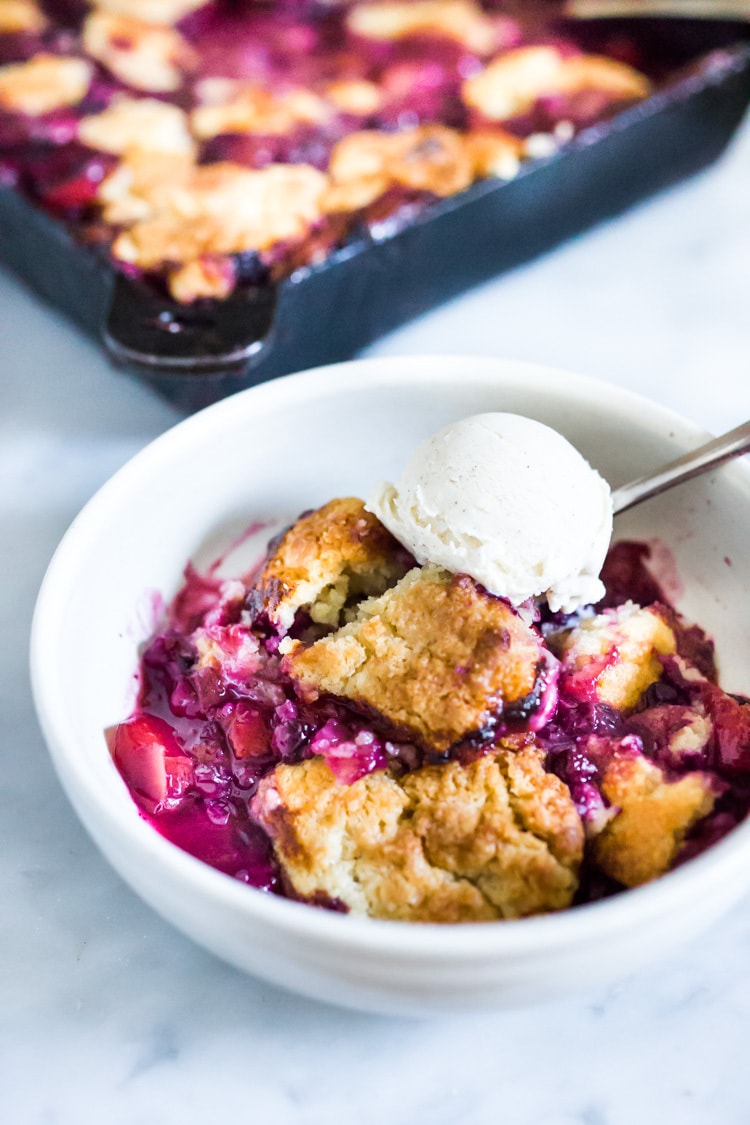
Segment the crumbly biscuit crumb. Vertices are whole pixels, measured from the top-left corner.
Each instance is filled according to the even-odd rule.
[[[273,164],[257,171],[227,162],[194,167],[186,173],[180,168],[177,180],[165,185],[152,181],[153,192],[143,200],[148,213],[116,239],[112,249],[115,257],[147,269],[168,264],[181,264],[194,261],[205,255],[228,255],[250,250],[262,251],[280,241],[301,239],[320,216],[319,200],[326,183],[325,175],[308,165]]]
[[[241,134],[286,135],[302,124],[321,125],[332,117],[332,109],[325,101],[310,91],[301,89],[289,91],[282,95],[272,93],[256,85],[224,79],[207,79],[200,84],[199,93],[202,103],[193,110],[190,116],[192,131],[201,139],[232,133]]]

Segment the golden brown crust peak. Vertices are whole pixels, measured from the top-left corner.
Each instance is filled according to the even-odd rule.
[[[264,567],[250,596],[250,609],[256,615],[264,615],[276,626],[284,630],[290,627],[298,610],[305,607],[314,622],[334,626],[338,624],[344,607],[354,599],[382,593],[405,573],[411,560],[406,552],[375,516],[365,510],[363,502],[357,498],[339,498],[303,516],[284,533]]]
[[[607,875],[628,887],[634,887],[659,877],[671,868],[690,828],[712,811],[717,795],[710,775],[696,771],[685,775],[677,781],[669,781],[661,769],[642,755],[616,756],[606,769],[601,785],[601,791],[608,801],[619,810],[593,844],[595,862]]]

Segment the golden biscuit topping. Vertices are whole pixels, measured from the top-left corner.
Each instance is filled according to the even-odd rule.
[[[313,93],[305,90],[297,90],[278,96],[250,83],[244,83],[226,79],[208,79],[199,85],[199,96],[204,103],[192,111],[190,120],[193,133],[202,139],[229,133],[245,133],[265,135],[285,135],[301,124],[322,124],[332,116],[331,107]]]
[[[375,712],[394,734],[444,754],[463,740],[491,732],[502,715],[511,716],[515,711],[533,713],[542,703],[533,696],[540,688],[540,677],[544,663],[540,639],[505,602],[486,593],[467,575],[454,576],[431,565],[413,569],[383,596],[360,603],[352,623],[306,647],[298,643],[286,658],[285,667],[304,693],[340,697],[368,713]]]
[[[298,520],[280,539],[258,578],[250,597],[250,608],[255,616],[263,615],[275,625],[285,630],[290,628],[299,609],[305,609],[315,623],[337,627],[346,608],[367,597],[382,593],[406,572],[410,562],[400,545],[357,497],[334,500]]]
[[[616,755],[606,769],[601,784],[602,793],[616,810],[616,814],[596,838],[593,846],[595,862],[607,875],[627,887],[634,887],[655,879],[671,868],[691,827],[712,811],[717,794],[712,776],[701,772],[689,772],[676,781],[669,781],[662,770],[643,755]]]
[[[32,0],[0,0],[0,34],[27,33],[41,32],[47,25],[47,20],[37,3]]]
[[[526,151],[526,144],[511,133],[496,129],[473,129],[465,135],[465,144],[474,168],[475,175],[482,177],[495,177],[506,180],[513,179],[517,174]]]
[[[86,51],[122,81],[135,89],[158,93],[168,93],[177,90],[183,83],[184,74],[194,63],[193,52],[184,39],[174,29],[103,11],[97,11],[87,17],[83,30],[83,41]]]
[[[378,110],[383,102],[383,96],[379,87],[375,83],[364,80],[343,80],[332,83],[326,87],[325,96],[338,110],[353,115],[368,115]]]
[[[148,270],[166,264],[186,264],[208,255],[233,254],[249,250],[261,251],[281,241],[301,239],[320,217],[319,200],[326,181],[322,173],[307,165],[271,165],[257,172],[231,163],[219,163],[180,170],[180,176],[169,186],[155,185],[155,191],[146,201],[152,208],[151,214],[117,237],[112,248],[115,257]]]
[[[364,131],[350,134],[334,146],[328,169],[335,186],[373,181],[374,177],[415,190],[430,192],[438,196],[447,196],[466,188],[473,180],[473,166],[462,137],[456,131],[439,125],[421,127],[395,134],[387,134],[376,131]]]
[[[0,108],[33,116],[43,115],[76,104],[82,100],[89,87],[93,71],[92,65],[83,59],[41,54],[26,62],[10,64],[0,67]]]
[[[195,170],[193,156],[188,153],[174,153],[144,149],[129,149],[115,170],[103,180],[98,192],[98,201],[102,207],[105,220],[114,225],[132,224],[169,209],[178,191],[185,190]]]
[[[608,58],[589,55],[566,57],[549,45],[516,49],[499,56],[478,74],[467,79],[462,86],[463,98],[467,105],[478,110],[489,120],[505,120],[528,113],[540,97],[557,93],[571,95],[587,90],[598,90],[611,96],[612,100],[638,100],[648,96],[651,89],[649,81],[641,74],[627,65]]]
[[[206,255],[177,269],[169,271],[169,289],[173,297],[180,302],[188,303],[201,299],[224,299],[231,293],[235,284],[235,272],[230,259],[214,256]]]
[[[169,153],[190,154],[194,151],[194,142],[187,128],[187,118],[184,112],[177,107],[156,99],[122,97],[113,101],[107,109],[98,114],[82,118],[78,130],[78,136],[82,143],[101,151],[121,155],[134,150]]]
[[[367,206],[394,185],[445,197],[465,189],[478,177],[495,176],[509,180],[516,175],[524,152],[524,142],[500,129],[473,130],[465,135],[440,125],[428,125],[389,135],[375,130],[349,134],[334,146],[328,170],[332,181],[322,200],[322,208],[328,212],[357,210]]]
[[[397,778],[385,771],[374,772],[349,785],[339,784],[323,760],[317,757],[294,766],[280,765],[262,782],[253,806],[255,815],[272,838],[276,854],[296,894],[308,898],[322,895],[345,904],[353,912],[386,919],[448,923],[523,917],[569,906],[577,886],[577,873],[583,854],[583,830],[565,785],[544,770],[541,753],[532,747],[510,747],[463,766],[456,762],[423,768]]]
[[[169,25],[177,22],[190,13],[205,5],[210,0],[89,0],[93,7],[102,11],[139,20],[147,23]]]
[[[421,34],[442,36],[455,40],[470,50],[482,54],[489,54],[498,46],[498,38],[495,24],[473,0],[407,0],[403,2],[388,2],[359,4],[347,15],[347,25],[352,32],[369,39],[390,41]]]

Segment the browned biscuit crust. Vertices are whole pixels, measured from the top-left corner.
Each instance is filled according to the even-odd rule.
[[[363,502],[357,498],[339,498],[302,517],[285,532],[277,543],[249,595],[248,607],[255,616],[265,616],[279,629],[288,631],[298,610],[304,608],[315,623],[336,626],[345,607],[353,601],[382,593],[404,574],[413,560],[375,516],[365,510]]]
[[[496,725],[499,716],[524,708],[523,717],[538,706],[539,675],[544,659],[540,640],[507,603],[488,594],[466,575],[454,576],[435,566],[412,569],[397,585],[378,598],[360,604],[354,621],[308,647],[297,645],[286,658],[286,670],[308,694],[340,696],[368,712],[376,711],[400,735],[443,754],[457,743]]]
[[[671,868],[690,828],[712,811],[717,795],[711,775],[697,771],[688,773],[676,781],[669,781],[662,770],[642,755],[616,756],[606,769],[601,784],[601,792],[618,811],[592,845],[595,862],[607,875],[628,887],[634,887],[659,877]]]
[[[340,900],[353,912],[378,918],[430,922],[469,922],[521,917],[568,907],[574,895],[583,848],[583,829],[565,784],[542,768],[543,753],[531,746],[486,755],[466,766],[455,762],[423,768],[397,779],[385,770],[372,773],[351,785],[339,784],[321,757],[295,765],[280,765],[261,785],[253,807],[257,818],[273,840],[275,853],[293,890],[299,897]]]

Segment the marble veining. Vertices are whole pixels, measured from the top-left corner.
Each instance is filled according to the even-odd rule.
[[[673,1125],[746,1125],[750,1115],[746,1060],[750,996],[750,901],[672,959],[592,996],[518,1012],[411,1023],[347,1013],[308,1002],[239,974],[188,942],[133,896],[95,850],[70,808],[52,771],[33,713],[25,661],[30,617],[39,582],[58,539],[78,509],[120,464],[179,417],[143,387],[110,369],[92,344],[5,274],[0,274],[0,594],[2,757],[0,780],[0,1121],[31,1125],[171,1125],[231,1118],[280,1125],[355,1121],[360,1125],[464,1125]],[[750,129],[748,125],[717,167],[546,257],[450,303],[377,344],[370,353],[469,352],[517,357],[586,372],[648,394],[718,432],[750,417],[748,292],[750,288]]]

